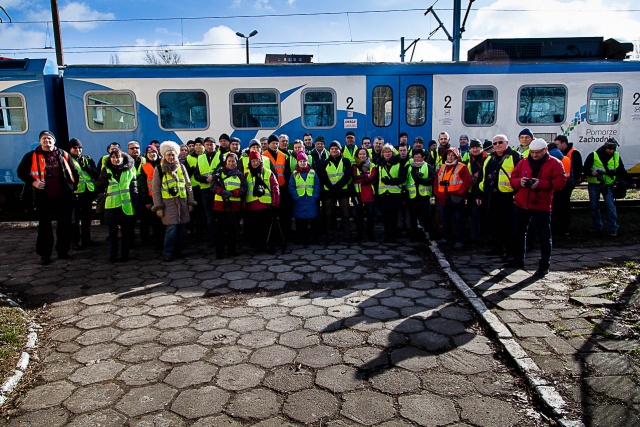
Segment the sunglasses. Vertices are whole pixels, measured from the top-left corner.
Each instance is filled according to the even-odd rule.
[[[498,142],[493,142],[492,145],[494,146],[498,145],[503,144],[506,142],[504,141],[496,141]]]

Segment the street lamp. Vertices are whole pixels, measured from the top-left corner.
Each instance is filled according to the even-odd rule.
[[[246,63],[249,64],[249,38],[250,38],[258,34],[258,30],[254,30],[247,36],[240,32],[236,32],[237,36],[245,39],[246,45]]]

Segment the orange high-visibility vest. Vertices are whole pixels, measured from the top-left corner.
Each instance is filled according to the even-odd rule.
[[[440,169],[438,173],[438,188],[439,193],[454,192],[461,188],[463,184],[463,180],[461,179],[459,171],[463,166],[466,167],[463,163],[458,162],[454,168],[452,168],[450,173],[445,176],[445,171],[447,165],[443,164]],[[448,181],[448,185],[445,189],[445,186],[441,185],[441,181]]]
[[[268,150],[263,153],[263,155],[269,158],[275,168],[278,185],[281,187],[285,185],[285,172],[286,156],[280,151],[278,151],[276,159],[275,160]]]
[[[30,174],[34,180],[38,180],[45,181],[45,173],[46,163],[45,158],[43,154],[39,154],[34,150],[32,157],[31,171]],[[62,162],[72,182],[76,182],[70,168],[69,163],[69,156],[67,152],[60,150],[62,153]]]
[[[145,162],[147,163],[142,164],[142,168],[147,178],[147,184],[148,192],[149,196],[152,196],[152,186],[154,171],[155,167],[149,162]]]

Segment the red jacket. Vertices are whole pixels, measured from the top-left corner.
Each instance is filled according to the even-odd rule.
[[[472,185],[472,178],[467,167],[464,163],[459,162],[455,165],[449,165],[443,164],[436,172],[434,182],[434,194],[436,203],[445,206],[447,195],[453,195],[461,197],[465,199],[468,191]],[[440,191],[441,188],[439,184],[440,180],[440,172],[444,167],[444,176],[448,178],[450,173],[453,173],[454,169],[458,164],[462,166],[459,170],[459,177],[462,181],[462,183],[456,191],[451,191],[447,188],[447,192]]]
[[[547,158],[541,168],[539,176],[535,177],[539,179],[539,185],[534,189],[526,188],[521,185],[521,177],[532,178],[532,171],[527,158],[524,159],[517,164],[510,178],[511,185],[516,191],[514,198],[514,202],[517,207],[524,209],[540,210],[544,211],[551,212],[553,196],[554,191],[561,190],[565,185],[567,180],[562,163],[555,158],[547,154]]]

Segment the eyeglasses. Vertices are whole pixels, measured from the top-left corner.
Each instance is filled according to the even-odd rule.
[[[504,141],[496,141],[498,142],[493,142],[492,145],[494,146],[498,145],[503,144],[506,142]]]
[[[529,153],[532,154],[539,155],[537,154],[542,154],[544,151],[544,149],[540,150],[530,150]]]
[[[141,150],[140,149],[140,147],[129,147],[129,149]]]

